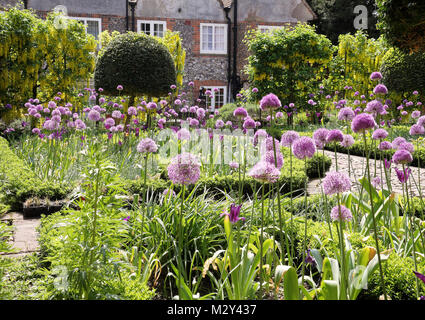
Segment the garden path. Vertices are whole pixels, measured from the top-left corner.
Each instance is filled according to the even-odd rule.
[[[40,223],[40,218],[34,218],[28,219],[24,218],[23,213],[17,213],[13,212],[8,214],[4,216],[1,220],[6,220],[12,223],[13,228],[14,226],[13,241],[13,247],[16,251],[14,253],[5,255],[11,257],[16,257],[28,254],[35,252],[39,250],[39,245],[37,239],[38,234],[36,230]]]
[[[349,171],[351,171],[352,190],[358,191],[359,185],[358,181],[363,175],[366,162],[366,158],[358,156],[354,156],[350,155],[350,166],[349,168],[348,154],[337,153],[336,158],[337,156],[338,171],[343,172],[349,175]],[[416,186],[418,183],[418,174],[420,169],[420,175],[421,195],[425,197],[425,168],[410,167],[412,171],[411,175],[409,178],[409,195],[419,196],[418,188]],[[309,195],[321,193],[321,188],[320,179],[315,179],[308,182],[307,190]],[[394,192],[402,194],[402,186],[398,179],[393,164],[391,172],[391,182]],[[336,171],[335,153],[330,151],[325,150],[325,155],[331,158],[332,164],[329,171]],[[375,178],[375,163],[374,159],[370,159],[371,178]],[[376,176],[381,177],[381,162],[377,160],[376,165]],[[382,168],[382,180],[385,181],[385,174]]]

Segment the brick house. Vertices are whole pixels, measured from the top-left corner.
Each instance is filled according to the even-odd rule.
[[[247,30],[259,28],[263,33],[280,26],[313,20],[316,16],[305,0],[144,0],[139,0],[135,6],[124,0],[25,0],[25,6],[36,11],[40,17],[44,17],[50,10],[66,8],[66,14],[71,18],[78,19],[87,26],[87,32],[98,38],[99,34],[104,30],[124,32],[133,29],[133,16],[135,31],[162,36],[166,29],[179,31],[187,54],[184,80],[186,84],[190,81],[194,82],[194,96],[198,95],[201,88],[209,89],[217,88],[214,97],[210,103],[214,108],[232,100],[238,90],[247,80],[242,70],[248,55],[247,49],[242,41]],[[8,5],[15,5],[19,0],[0,0],[0,8],[6,9]],[[236,30],[234,23],[237,19]]]

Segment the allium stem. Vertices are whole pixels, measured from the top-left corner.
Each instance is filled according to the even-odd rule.
[[[371,210],[373,224],[375,241],[377,253],[378,255],[378,261],[380,273],[380,276],[381,284],[385,300],[388,300],[387,297],[384,280],[384,276],[382,268],[382,264],[381,260],[379,244],[378,240],[377,227],[374,209],[374,205],[372,196],[370,196]],[[369,157],[367,141],[365,130],[363,130],[363,138],[365,147],[366,159],[366,169],[368,177],[369,193],[370,195],[371,187],[371,177],[370,172]]]

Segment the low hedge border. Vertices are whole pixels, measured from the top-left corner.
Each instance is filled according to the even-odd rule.
[[[70,188],[64,185],[57,184],[53,184],[47,181],[43,181],[35,176],[34,172],[27,166],[25,162],[16,155],[10,148],[6,139],[0,137],[0,179],[2,183],[0,186],[0,194],[2,203],[9,206],[13,210],[17,210],[21,211],[23,208],[23,204],[27,199],[35,197],[42,198],[47,198],[51,200],[55,200],[64,199],[67,194],[71,191]]]
[[[203,194],[207,189],[212,195],[223,196],[223,191],[228,192],[233,192],[237,193],[239,189],[239,178],[237,172],[231,175],[208,177],[201,177],[196,186],[195,195]],[[307,174],[309,178],[316,178],[320,176],[324,176],[323,161],[325,166],[325,171],[329,170],[331,163],[331,158],[317,153],[315,156],[307,161]],[[299,195],[303,193],[305,179],[304,162],[293,157],[292,188],[294,195]],[[285,164],[281,171],[281,175],[278,181],[280,188],[280,194],[285,194],[290,192],[291,171],[288,164],[289,150],[283,150]],[[170,187],[171,182],[166,179],[166,169],[159,179],[147,181],[147,185],[150,190],[156,193],[161,192]],[[252,197],[255,190],[260,190],[261,183],[246,175],[242,187],[242,194],[246,197]],[[125,181],[130,193],[135,194],[136,193],[141,194],[145,191],[142,180]],[[174,184],[173,189],[177,194],[180,190],[180,186]],[[188,186],[186,190],[192,191],[195,186]]]

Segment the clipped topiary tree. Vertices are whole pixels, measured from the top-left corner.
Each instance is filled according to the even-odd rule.
[[[96,89],[103,88],[103,93],[111,96],[125,95],[130,96],[130,106],[135,96],[142,96],[159,97],[168,93],[171,85],[176,82],[176,73],[173,59],[166,47],[153,38],[142,33],[141,34],[130,32],[115,37],[111,40],[99,56],[96,64],[95,73],[95,85]],[[120,91],[117,90],[117,85],[122,85],[124,90]]]
[[[423,76],[425,73],[425,53],[420,53],[406,54],[397,49],[390,49],[384,58],[384,62],[381,68],[381,72],[383,76],[383,83],[387,86],[390,91],[395,91],[399,93],[411,92],[417,90],[421,92],[425,92],[425,77]]]

